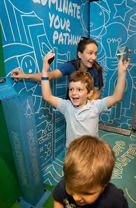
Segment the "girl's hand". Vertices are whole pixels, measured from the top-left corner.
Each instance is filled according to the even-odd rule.
[[[17,69],[12,70],[11,73],[11,78],[14,78],[15,82],[17,82],[21,79],[24,79],[26,74],[17,68]]]

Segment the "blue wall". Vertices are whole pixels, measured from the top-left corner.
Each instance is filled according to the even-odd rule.
[[[126,129],[131,129],[132,125],[132,118],[134,106],[134,102],[136,94],[136,0],[106,0],[102,1],[90,2],[90,36],[98,41],[99,45],[98,49],[98,61],[104,70],[103,76],[104,80],[104,86],[102,90],[102,94],[101,97],[105,97],[110,95],[113,93],[117,79],[117,71],[118,57],[116,57],[117,50],[118,48],[126,45],[130,48],[132,52],[130,55],[130,64],[129,68],[127,72],[126,86],[124,94],[123,100],[111,108],[108,112],[101,114],[100,123],[111,126],[120,127]]]
[[[66,61],[76,57],[76,48],[80,36],[89,36],[89,1],[79,0],[55,0],[57,1],[45,0],[0,0],[0,11],[1,27],[3,48],[6,76],[9,77],[11,83],[16,92],[22,95],[33,95],[33,103],[35,111],[36,125],[39,144],[40,157],[42,170],[42,174],[44,175],[44,171],[49,163],[61,152],[64,147],[65,141],[65,122],[63,116],[59,113],[53,110],[54,109],[42,100],[41,87],[40,83],[23,80],[17,83],[10,79],[11,71],[16,68],[20,68],[24,73],[32,73],[41,72],[42,68],[42,60],[43,58],[49,50],[53,49],[56,55],[55,60],[50,70],[54,70],[61,64]],[[65,77],[60,79],[52,81],[51,84],[53,94],[65,98],[67,87],[67,77]],[[30,111],[29,105],[28,102],[28,111]]]

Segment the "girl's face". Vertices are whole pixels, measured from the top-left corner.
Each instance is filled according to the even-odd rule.
[[[94,62],[97,58],[97,54],[98,50],[97,45],[93,43],[91,43],[87,45],[86,46],[83,52],[84,53],[78,52],[78,57],[79,57],[81,61],[80,62],[80,70],[85,70],[83,69],[87,70],[87,69],[92,67]]]

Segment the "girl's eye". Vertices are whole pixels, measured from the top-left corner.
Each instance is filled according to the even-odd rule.
[[[78,89],[78,91],[82,91],[82,89]]]

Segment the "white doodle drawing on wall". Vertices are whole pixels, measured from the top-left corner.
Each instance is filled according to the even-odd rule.
[[[30,73],[39,72],[42,67],[42,59],[45,54],[52,48],[47,37],[43,21],[36,16],[35,12],[28,13],[22,12],[15,7],[11,4],[14,12],[10,11],[11,7],[7,2],[7,6],[5,1],[4,9],[6,7],[5,15],[7,11],[10,14],[8,20],[12,24],[8,25],[2,24],[2,31],[4,35],[4,42],[3,46],[5,57],[5,66],[6,70],[11,70],[7,72],[7,76],[10,76],[11,71],[15,68],[19,68],[26,73]],[[41,101],[43,96],[35,93],[38,85],[37,83],[31,83],[24,80],[22,84],[19,88],[18,84],[14,82],[13,86],[14,86],[18,93],[20,94],[26,91],[34,94],[36,109],[37,107],[37,113],[43,114],[44,108],[47,115],[52,115],[49,108],[40,107],[43,105]],[[42,139],[40,135],[39,140],[47,143],[48,139],[52,142],[52,129],[47,121],[43,123],[42,115],[38,117],[37,121],[38,137],[39,135],[39,125],[44,133],[46,128],[47,129],[46,134],[46,138],[44,141],[45,133],[43,134]],[[31,116],[31,110],[28,102],[26,116]],[[13,25],[13,22],[9,20],[14,17],[16,21],[15,21]],[[40,157],[45,153],[44,149],[41,153]],[[1,17],[1,24],[5,20]],[[48,130],[50,134],[50,138],[47,134]],[[9,33],[7,36],[7,28],[9,28],[8,33]],[[8,39],[10,36],[10,44]],[[18,26],[16,31],[15,26]],[[48,163],[49,158],[46,162]],[[14,43],[16,41],[19,43]],[[42,144],[39,142],[40,146]]]
[[[107,65],[108,71],[111,70],[113,70],[112,74],[110,76],[110,80],[109,82],[109,77],[104,79],[105,83],[105,85],[110,86],[106,88],[104,93],[108,95],[110,95],[113,91],[113,86],[115,86],[117,74],[117,72],[115,69],[117,68],[118,58],[116,57],[117,49],[124,44],[125,44],[128,38],[127,35],[127,28],[122,24],[118,22],[114,22],[107,25],[106,30],[107,31],[105,35],[105,36],[102,37],[102,44],[105,45],[105,46],[107,57],[106,56],[107,61]],[[130,109],[130,106],[128,102],[123,102],[126,97],[122,99],[122,105],[118,104],[114,107],[113,106],[112,111],[115,110],[115,113],[111,112],[110,114],[115,115],[112,117],[110,117],[111,120],[110,123],[114,122],[114,119],[120,119],[122,114],[122,110],[123,108]],[[133,84],[132,83],[132,80],[129,69],[127,75],[126,86],[125,91],[127,92],[128,90],[127,84],[129,81],[129,85]],[[120,127],[126,126],[126,125],[130,126],[130,123],[128,118],[128,121],[124,123],[120,124]],[[131,100],[132,89],[131,88],[131,93],[127,93],[126,94],[128,100]],[[101,115],[101,119],[103,119],[103,115]],[[112,31],[113,31],[114,29],[114,33],[109,32]],[[109,120],[109,117],[107,117],[107,121]],[[105,120],[106,118],[106,113],[105,115]],[[107,88],[107,92],[106,90]]]
[[[118,58],[116,55],[117,50],[119,47],[123,47],[127,45],[132,52],[129,56],[131,61],[129,68],[127,72],[126,84],[125,93],[123,98],[121,102],[116,105],[112,107],[110,111],[108,111],[100,116],[100,123],[107,125],[115,126],[126,129],[131,129],[132,121],[133,109],[135,97],[136,84],[135,71],[135,60],[136,48],[134,43],[136,39],[135,40],[136,31],[135,26],[136,18],[136,14],[134,14],[134,9],[130,3],[128,7],[127,0],[119,1],[114,3],[114,8],[110,12],[110,3],[105,0],[105,1],[90,2],[90,37],[94,38],[99,43],[98,47],[98,51],[100,50],[99,46],[101,43],[102,49],[103,47],[106,54],[102,53],[97,60],[99,64],[103,67],[103,74],[104,86],[100,93],[104,98],[114,92],[113,91],[117,80],[117,70]],[[94,12],[97,8],[98,13],[97,14]],[[102,55],[103,59],[100,59]],[[95,22],[97,24],[92,24]]]
[[[53,49],[56,58],[50,69],[52,71],[71,58],[71,52],[62,47],[59,52],[57,46],[60,44],[74,45],[75,49],[80,37],[79,33],[77,33],[77,29],[74,24],[80,25],[81,17],[81,2],[73,3],[75,2],[64,0],[49,1],[43,0],[33,1],[27,4],[23,8],[21,2],[9,0],[5,0],[0,2],[0,7],[3,9],[0,15],[3,43],[4,60],[5,64],[6,76],[10,78],[11,71],[16,68],[18,68],[23,72],[27,74],[38,73],[42,70],[42,60],[49,50]],[[33,104],[35,116],[37,133],[40,151],[40,157],[43,171],[52,160],[65,146],[65,121],[63,116],[56,111],[52,111],[52,108],[46,103],[42,99],[41,87],[40,83],[23,80],[17,83],[12,80],[10,80],[14,88],[18,94],[27,94],[33,96]],[[67,76],[58,80],[51,81],[51,85],[52,91],[59,97],[65,98],[68,83]],[[26,116],[31,116],[31,110],[28,102]],[[46,149],[44,148],[51,144],[50,154],[46,154]],[[38,5],[41,10],[37,10],[36,3]],[[53,34],[58,34],[53,38]],[[80,27],[80,34],[82,29]],[[46,162],[44,159],[46,155]],[[74,56],[76,55],[72,52]]]
[[[80,18],[80,23],[85,37],[89,36],[89,32],[90,34],[89,29],[88,27],[87,29],[88,24],[87,27],[85,21],[86,21],[84,16],[85,16],[87,9],[88,11],[88,6],[89,0],[82,0],[82,4],[80,10],[81,10],[80,15],[81,13]]]
[[[110,19],[110,15],[111,11],[108,5],[107,1],[99,1],[99,3],[95,2],[91,2],[90,7],[90,36],[95,39],[97,38],[97,39],[104,35],[106,31],[105,32],[105,27],[108,22]],[[98,24],[94,24],[96,20],[96,19],[100,19],[99,20]],[[94,15],[91,15],[91,11],[98,11],[95,13],[92,14]]]
[[[44,157],[45,162],[47,159],[47,157],[48,159],[51,154],[51,143],[49,143],[46,145],[45,143],[44,148],[45,149],[41,150],[45,152]]]
[[[32,116],[33,114],[31,107],[29,103],[29,100],[27,99],[26,112],[24,115],[25,115],[27,119],[27,117],[31,118],[31,114]]]
[[[122,19],[124,22],[126,18],[126,14],[132,10],[132,8],[128,6],[127,5],[127,0],[123,0],[120,4],[114,4],[115,9],[116,11],[113,18],[117,18],[118,17]],[[123,9],[123,13],[122,11]]]

